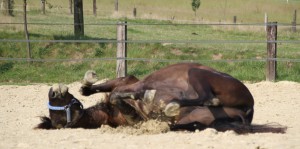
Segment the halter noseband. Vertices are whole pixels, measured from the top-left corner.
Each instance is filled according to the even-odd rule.
[[[65,127],[69,126],[71,122],[71,108],[73,104],[78,104],[80,105],[80,109],[83,110],[83,106],[81,102],[78,99],[74,98],[73,98],[69,104],[64,106],[54,106],[50,105],[50,102],[48,102],[48,107],[50,110],[59,111],[66,111],[67,121],[67,123]]]

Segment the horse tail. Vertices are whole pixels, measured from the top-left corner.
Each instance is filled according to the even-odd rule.
[[[36,129],[52,129],[53,128],[52,124],[51,119],[45,116],[41,117],[40,118],[42,122],[35,127],[33,128]]]
[[[277,123],[259,124],[254,124],[248,125],[250,124],[245,124],[237,122],[229,123],[219,122],[221,123],[215,123],[210,127],[215,129],[218,131],[224,132],[225,131],[231,130],[237,133],[238,134],[257,133],[285,133],[287,129],[287,127],[279,124]]]

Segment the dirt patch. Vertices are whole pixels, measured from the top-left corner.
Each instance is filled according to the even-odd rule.
[[[218,60],[222,59],[223,55],[220,53],[216,54],[213,54],[212,57],[213,60]]]
[[[172,48],[171,53],[177,56],[179,56],[183,54],[183,52],[181,50],[177,49],[173,49]]]
[[[72,129],[50,130],[33,130],[32,128],[40,122],[38,116],[48,116],[48,110],[46,106],[49,85],[41,84],[22,86],[8,85],[0,86],[0,141],[0,148],[41,148],[45,149],[56,148],[144,148],[161,148],[165,149],[182,148],[234,148],[232,149],[247,148],[251,149],[258,148],[270,148],[274,149],[291,148],[298,148],[300,144],[299,140],[300,136],[300,107],[300,83],[283,81],[278,83],[262,82],[252,84],[246,83],[246,86],[249,88],[255,99],[255,110],[253,123],[258,124],[263,124],[275,122],[288,127],[287,134],[281,134],[264,133],[258,134],[238,135],[232,131],[218,132],[213,129],[207,129],[203,131],[189,132],[170,132],[166,126],[168,124],[153,120],[130,127],[120,127],[115,129],[106,126],[96,129]],[[84,97],[78,93],[80,86],[79,81],[68,85],[69,91],[76,97],[81,100],[85,107],[90,106],[100,101],[103,97],[101,94]]]

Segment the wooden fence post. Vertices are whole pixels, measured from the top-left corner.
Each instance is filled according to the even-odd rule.
[[[96,0],[93,0],[93,12],[94,16],[97,16],[97,11]]]
[[[267,28],[267,59],[266,76],[266,80],[269,81],[274,81],[276,80],[277,68],[277,64],[276,60],[277,54],[277,22],[269,22]]]
[[[75,37],[80,37],[84,36],[84,26],[83,9],[83,0],[74,0],[74,27]]]
[[[73,14],[72,7],[73,9],[73,0],[69,0],[69,8],[70,14]]]
[[[297,22],[296,24],[297,14],[297,10],[294,11],[294,12],[292,24],[292,32],[296,32],[296,26]]]
[[[119,6],[118,0],[115,0],[115,11],[118,12],[118,4]]]
[[[267,31],[268,17],[266,12],[264,18],[265,27],[265,31]]]
[[[137,10],[135,6],[133,9],[133,15],[135,18],[137,14]]]
[[[25,37],[27,41],[27,58],[29,62],[32,56],[31,55],[31,51],[29,39],[29,35],[27,27],[27,0],[24,0],[24,7],[23,5],[24,13],[24,29]]]
[[[236,24],[237,20],[237,16],[233,16],[233,23]]]
[[[124,22],[118,22],[117,27],[117,64],[116,68],[117,78],[121,77],[125,77],[127,74],[127,59],[126,61],[127,55],[127,42],[126,44],[127,38],[127,23],[126,21]]]
[[[13,16],[13,4],[14,2],[10,0],[2,0],[1,5],[1,10],[3,14],[9,16]]]
[[[47,0],[41,0],[41,6],[42,14],[45,14],[45,1]]]

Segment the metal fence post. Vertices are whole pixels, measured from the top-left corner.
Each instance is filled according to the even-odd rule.
[[[126,61],[127,53],[127,23],[126,21],[124,22],[118,22],[117,27],[117,64],[116,68],[117,78],[121,77],[125,77],[127,74],[127,59]]]
[[[273,23],[269,23],[267,27],[267,59],[266,76],[266,80],[269,81],[275,81],[277,72],[277,64],[276,60],[277,54],[277,22],[271,22]]]

